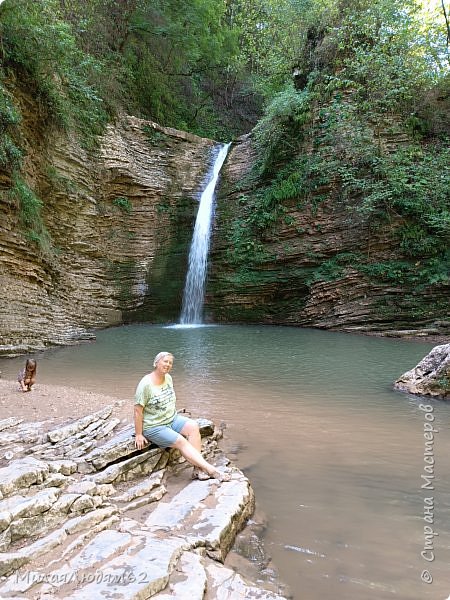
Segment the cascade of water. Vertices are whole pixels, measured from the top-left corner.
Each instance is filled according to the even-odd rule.
[[[188,271],[185,286],[180,320],[180,324],[185,325],[201,324],[202,320],[207,264],[210,239],[210,234],[214,205],[215,190],[221,168],[227,155],[230,143],[221,146],[207,179],[207,184],[201,196],[190,249]]]

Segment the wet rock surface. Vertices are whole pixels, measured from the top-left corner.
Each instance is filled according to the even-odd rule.
[[[231,481],[222,483],[214,479],[203,481],[191,480],[192,469],[176,450],[167,451],[151,446],[139,451],[135,450],[132,427],[113,416],[111,405],[96,412],[57,427],[49,427],[49,423],[29,423],[9,417],[0,421],[0,434],[16,435],[16,442],[3,444],[0,477],[0,598],[59,599],[94,599],[189,598],[193,599],[234,598],[276,599],[286,597],[274,578],[269,585],[251,582],[223,563],[235,540],[254,510],[254,495],[248,479],[238,469],[231,467]],[[206,419],[199,419],[204,455],[221,470],[229,463],[217,444],[223,432]],[[252,543],[259,561],[263,555],[252,537]]]
[[[445,399],[450,399],[450,343],[436,346],[412,369],[403,374],[394,384],[395,388],[404,391],[415,394],[434,396]]]

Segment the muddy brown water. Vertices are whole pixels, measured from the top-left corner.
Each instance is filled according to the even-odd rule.
[[[179,406],[227,425],[224,443],[237,464],[251,480],[260,510],[267,516],[266,548],[281,575],[293,591],[295,600],[446,600],[450,594],[450,404],[393,391],[392,381],[419,361],[435,344],[286,327],[239,326],[167,327],[138,324],[99,331],[95,342],[38,353],[38,382],[72,386],[130,400],[130,420],[134,391],[138,379],[151,369],[152,358],[162,349],[175,353],[173,374]],[[0,360],[3,377],[13,379],[24,361],[24,357]]]

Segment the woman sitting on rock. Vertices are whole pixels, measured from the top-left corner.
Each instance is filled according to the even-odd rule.
[[[23,392],[31,391],[32,385],[35,383],[37,366],[35,359],[27,359],[25,365],[24,369],[19,372],[17,379],[19,383],[20,387]]]
[[[168,352],[160,352],[154,359],[154,370],[142,378],[137,387],[135,397],[134,419],[135,427],[135,448],[142,449],[149,441],[163,448],[176,448],[194,467],[193,478],[204,479],[217,479],[221,481],[230,481],[230,474],[221,472],[205,460],[201,454],[201,438],[197,422],[184,416],[177,414],[176,407],[176,397],[171,376],[169,372],[173,365],[174,356]]]

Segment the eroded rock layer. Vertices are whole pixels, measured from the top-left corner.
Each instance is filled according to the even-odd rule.
[[[119,323],[135,318],[159,321],[174,320],[179,314],[189,246],[198,191],[210,163],[213,141],[131,117],[124,117],[108,127],[97,148],[86,150],[76,139],[45,128],[36,117],[36,108],[30,98],[23,93],[20,97],[24,119],[21,125],[22,145],[28,153],[24,161],[23,180],[42,203],[40,224],[27,219],[25,199],[11,192],[11,174],[0,172],[0,353],[8,355],[38,349],[53,344],[66,344],[87,334],[87,330]]]
[[[123,117],[108,127],[98,147],[84,148],[78,138],[54,130],[41,120],[34,100],[22,90],[16,97],[23,119],[20,125],[21,147],[26,150],[21,175],[23,185],[15,181],[12,173],[0,170],[0,355],[16,355],[93,336],[92,329],[136,320],[154,322],[176,322],[179,314],[198,194],[211,160],[215,142],[133,117]],[[383,264],[399,255],[395,219],[375,230],[370,229],[364,215],[348,202],[339,201],[333,180],[316,191],[321,201],[306,203],[295,197],[283,202],[281,215],[258,239],[249,238],[250,251],[262,253],[258,264],[236,265],[230,257],[230,249],[234,251],[233,230],[246,209],[246,199],[257,194],[262,182],[248,176],[256,159],[249,134],[236,142],[232,147],[223,170],[214,227],[206,301],[206,318],[218,322],[257,322],[398,335],[438,335],[450,333],[449,303],[450,289],[446,282],[420,286],[389,283],[358,269],[358,256],[368,264]],[[43,207],[29,213],[30,189]],[[399,146],[404,140],[387,138],[386,145]]]
[[[397,230],[401,223],[392,221],[374,231],[370,229],[366,218],[350,201],[340,202],[333,181],[317,191],[323,201],[306,203],[295,197],[282,202],[284,212],[260,237],[248,241],[249,246],[261,244],[261,257],[257,264],[245,261],[245,251],[256,253],[253,247],[242,249],[241,264],[235,265],[236,253],[230,257],[233,240],[232,229],[241,221],[241,228],[248,226],[248,201],[265,184],[249,176],[255,157],[250,136],[245,136],[234,145],[224,168],[217,212],[208,291],[208,309],[211,320],[296,325],[359,332],[368,332],[399,336],[450,334],[450,285],[442,283],[425,287],[390,283],[374,276],[370,277],[358,269],[358,255],[367,263],[380,264],[399,257]],[[343,257],[344,263],[333,263],[336,257]],[[326,269],[317,277],[318,269]]]

